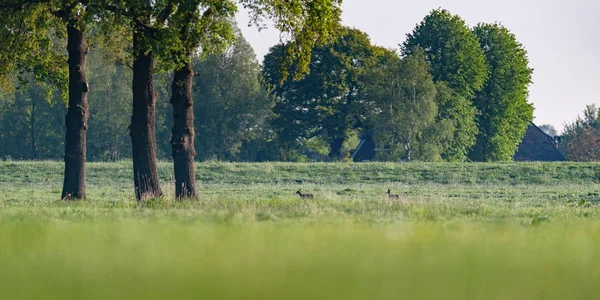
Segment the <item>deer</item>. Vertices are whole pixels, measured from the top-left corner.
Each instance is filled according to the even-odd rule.
[[[400,195],[396,194],[391,194],[391,190],[389,189],[388,188],[387,193],[389,198],[392,199],[400,199]]]
[[[299,190],[295,193],[298,195],[302,198],[305,199],[313,199],[313,195],[311,194],[303,194],[302,195],[301,190]]]

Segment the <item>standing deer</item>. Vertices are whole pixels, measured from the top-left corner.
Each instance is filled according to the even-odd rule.
[[[311,194],[303,194],[302,195],[301,190],[299,190],[295,193],[298,194],[301,198],[306,199],[313,199],[313,195]]]
[[[387,193],[389,198],[392,199],[400,199],[400,195],[396,194],[391,194],[391,190],[389,189],[388,188]]]

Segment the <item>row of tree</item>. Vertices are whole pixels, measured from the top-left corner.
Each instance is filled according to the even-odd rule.
[[[0,0],[0,12],[5,16],[0,34],[11,39],[0,47],[1,75],[5,87],[22,87],[5,95],[0,107],[0,152],[4,156],[27,159],[56,158],[64,146],[65,170],[63,197],[85,198],[85,159],[100,160],[133,159],[136,195],[139,200],[161,195],[156,168],[156,158],[173,158],[177,197],[196,197],[193,162],[198,150],[200,159],[238,160],[298,160],[317,153],[321,159],[340,160],[346,158],[361,134],[372,134],[378,145],[386,145],[389,151],[380,151],[377,160],[394,160],[502,161],[511,159],[532,118],[533,108],[527,100],[532,71],[528,66],[526,51],[509,30],[498,24],[482,24],[470,29],[461,18],[444,10],[433,10],[400,45],[400,52],[374,46],[366,34],[355,29],[338,27],[339,1],[325,1],[318,5],[313,1],[239,1],[251,10],[255,23],[266,17],[274,19],[276,28],[291,33],[292,40],[272,47],[260,67],[252,49],[235,28],[230,19],[238,3],[226,1],[135,1],[128,3],[105,1],[57,1]],[[66,38],[68,53],[67,65],[60,47]],[[131,138],[132,148],[128,147],[127,132]],[[65,127],[59,125],[66,112]],[[67,95],[68,103],[60,101]]]
[[[328,155],[333,160],[343,158],[342,148],[345,142],[359,132],[371,132],[376,144],[389,146],[389,151],[380,151],[378,159],[387,160],[405,159],[461,161],[469,159],[475,161],[506,161],[511,160],[533,116],[533,107],[528,101],[528,88],[531,82],[532,69],[528,65],[527,53],[511,32],[500,24],[480,24],[470,29],[460,17],[442,9],[432,11],[414,30],[400,46],[400,53],[372,45],[367,35],[357,30],[348,28],[342,29],[334,43],[319,46],[314,49],[309,67],[310,73],[303,79],[294,81],[277,66],[285,56],[285,44],[272,47],[263,64],[263,74],[266,82],[274,86],[272,93],[276,98],[274,123],[281,146],[288,151],[317,139],[327,145]]]
[[[235,39],[231,20],[239,5],[248,9],[255,24],[261,25],[263,18],[271,19],[275,28],[290,35],[292,41],[286,49],[288,54],[283,63],[298,62],[295,75],[303,72],[315,43],[325,41],[339,23],[341,0],[305,0],[215,0],[134,0],[130,1],[92,0],[1,0],[0,5],[0,73],[4,86],[10,86],[15,69],[25,75],[16,77],[23,82],[30,73],[37,82],[50,82],[67,91],[68,101],[65,122],[65,168],[62,198],[85,198],[85,167],[87,148],[86,139],[90,111],[88,102],[89,84],[87,77],[88,36],[92,35],[117,59],[132,68],[132,106],[129,133],[131,138],[135,191],[138,200],[161,196],[156,164],[157,154],[155,129],[156,99],[154,73],[159,70],[173,71],[170,102],[173,108],[173,124],[171,142],[176,184],[176,197],[181,198],[196,196],[195,179],[193,163],[196,152],[194,148],[193,79],[192,56],[221,50]],[[66,58],[64,52],[66,39]]]
[[[276,160],[275,155],[266,158],[262,144],[268,133],[268,119],[272,103],[260,81],[260,66],[250,45],[240,35],[235,43],[224,53],[212,54],[201,60],[197,56],[193,60],[194,79],[193,99],[200,99],[193,107],[195,117],[194,124],[196,135],[194,146],[199,160],[219,160],[242,161]],[[53,93],[49,99],[44,91],[49,88],[42,83],[37,83],[30,76],[24,86],[15,81],[15,91],[0,93],[0,158],[19,160],[58,160],[64,156],[64,117],[66,113],[66,106],[58,92]],[[104,56],[103,49],[92,48],[89,55],[88,72],[90,107],[87,138],[87,161],[113,161],[131,159],[131,143],[127,129],[131,120],[131,69],[120,64],[111,63]],[[172,74],[164,73],[157,75],[155,87],[157,96],[156,117],[157,157],[164,160],[172,159],[170,140],[173,123],[172,117],[173,109],[169,103]]]

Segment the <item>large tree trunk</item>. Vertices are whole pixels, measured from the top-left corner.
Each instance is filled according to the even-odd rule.
[[[194,147],[194,140],[195,136],[194,125],[193,97],[192,95],[193,73],[191,61],[175,72],[172,87],[172,92],[171,103],[173,107],[174,127],[173,125],[171,142],[175,176],[176,198],[180,199],[187,198],[197,198],[197,194],[195,184],[194,159],[196,154]]]
[[[140,35],[144,33],[139,30],[134,35],[134,48],[137,52],[133,64],[133,80],[132,84],[133,96],[133,110],[131,119],[130,132],[132,146],[134,178],[136,197],[138,201],[143,201],[150,198],[154,198],[162,196],[162,192],[159,185],[156,154],[155,117],[155,111],[156,97],[154,89],[154,53],[151,51],[144,53]]]
[[[89,87],[86,78],[86,66],[87,46],[85,34],[85,30],[78,28],[74,23],[67,26],[68,41],[67,48],[69,56],[68,60],[69,70],[69,99],[68,108],[65,121],[66,130],[65,147],[65,166],[64,181],[62,195],[62,199],[82,199],[86,198],[85,175],[86,149],[86,139],[87,125],[89,116],[88,103],[88,98]]]

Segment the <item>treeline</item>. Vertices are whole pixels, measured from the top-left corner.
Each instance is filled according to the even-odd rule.
[[[194,74],[193,85],[195,142],[196,158],[202,160],[253,161],[282,160],[291,161],[322,160],[346,160],[357,145],[360,136],[372,135],[376,144],[389,150],[377,152],[376,160],[388,161],[409,160],[436,161],[510,161],[533,116],[533,107],[528,101],[528,87],[531,82],[531,74],[525,49],[508,29],[498,24],[480,24],[470,29],[461,18],[445,10],[434,10],[409,34],[397,51],[374,46],[364,32],[350,28],[340,28],[331,40],[314,47],[309,61],[300,60],[292,61],[282,68],[290,57],[288,52],[293,42],[273,46],[260,65],[251,47],[236,30],[237,41],[224,52],[201,57],[194,56],[192,62]],[[48,98],[44,85],[31,79],[13,93],[4,93],[0,105],[0,157],[16,159],[60,159],[63,155],[65,105],[57,91]],[[108,58],[111,50],[98,46],[90,51],[88,70],[90,109],[87,156],[92,161],[131,159],[131,142],[128,137],[131,112],[131,68]],[[157,156],[161,159],[172,159],[171,139],[173,123],[170,99],[173,74],[165,71],[156,78],[156,130]],[[296,70],[303,68],[309,69],[305,77]]]
[[[266,129],[272,103],[260,78],[260,67],[253,49],[239,33],[236,41],[225,53],[209,55],[205,58],[193,57],[194,82],[193,97],[197,100],[193,108],[195,117],[194,124],[196,133],[195,146],[198,160],[239,160],[243,161],[274,160],[275,156],[267,157],[262,143],[267,135]],[[0,110],[0,158],[17,160],[61,160],[64,155],[64,120],[66,112],[66,105],[60,92],[55,91],[49,95],[50,87],[43,83],[37,83],[27,74],[29,81],[20,83],[15,81],[15,91],[1,93]],[[132,92],[131,88],[132,72],[130,67],[111,61],[105,49],[92,47],[88,60],[90,112],[87,139],[87,161],[111,161],[131,159],[131,142],[129,136],[132,108],[131,104]],[[173,124],[173,109],[170,104],[172,73],[157,74],[155,86],[157,96],[156,113],[157,158],[165,160],[172,159],[170,142]]]
[[[174,170],[176,198],[197,198],[194,163],[196,152],[195,147],[194,76],[194,58],[220,53],[235,42],[235,26],[231,21],[240,6],[246,8],[253,24],[262,27],[264,19],[269,19],[273,27],[282,33],[290,43],[286,49],[287,57],[281,66],[287,66],[294,62],[301,62],[294,73],[298,75],[307,72],[306,64],[315,45],[329,40],[339,25],[341,12],[341,0],[324,0],[316,2],[303,0],[268,1],[254,0],[129,0],[0,0],[0,86],[8,90],[18,84],[35,82],[50,100],[54,92],[59,91],[66,104],[64,151],[65,172],[61,198],[65,200],[86,198],[85,175],[88,145],[87,134],[92,124],[89,118],[92,112],[88,100],[90,93],[90,78],[97,76],[107,88],[109,94],[99,95],[99,99],[108,97],[115,90],[111,85],[127,73],[116,71],[112,77],[88,72],[88,58],[90,50],[102,49],[109,59],[108,63],[118,63],[131,69],[131,117],[127,130],[130,138],[136,199],[141,201],[162,196],[157,167],[158,152],[156,126],[163,112],[156,100],[165,98],[164,91],[157,87],[156,74],[171,74],[169,88],[169,102],[172,108],[171,120],[173,124],[169,141]],[[13,95],[14,102],[24,97],[30,104],[23,110],[29,114],[30,156],[38,156],[36,132],[37,107],[37,93],[20,90],[19,95]],[[118,123],[106,127],[110,130],[122,130]],[[229,92],[235,85],[219,87],[222,92]],[[113,119],[112,111],[102,111]],[[119,142],[109,141],[115,149]],[[115,157],[120,151],[112,151]]]
[[[396,161],[416,159],[426,161],[506,161],[511,160],[533,116],[533,107],[528,101],[528,92],[532,71],[528,66],[526,51],[509,30],[498,24],[480,24],[470,29],[461,18],[445,10],[434,10],[413,31],[400,46],[399,52],[373,46],[366,34],[354,29],[344,28],[333,43],[314,49],[309,74],[301,80],[295,81],[276,67],[278,61],[285,57],[284,45],[273,47],[263,62],[263,72],[267,82],[273,85],[276,99],[274,124],[281,144],[289,151],[303,144],[318,144],[331,160],[348,158],[347,143],[359,134],[371,134],[376,144],[389,151],[378,151],[375,159]]]

